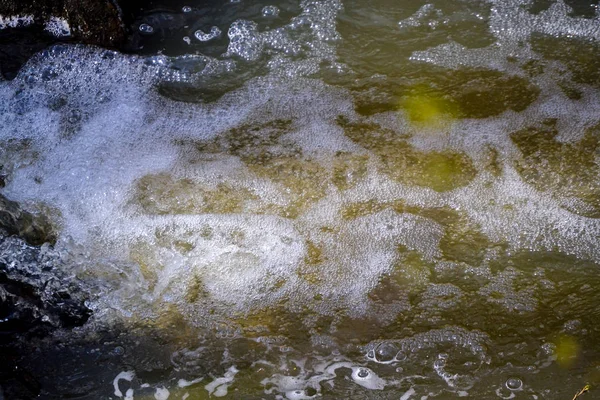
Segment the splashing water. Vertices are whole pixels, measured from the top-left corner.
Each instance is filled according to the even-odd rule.
[[[14,80],[0,82],[0,162],[6,183],[2,193],[29,211],[46,215],[58,231],[51,259],[59,277],[69,276],[82,287],[93,315],[83,327],[59,335],[69,349],[44,350],[45,362],[71,357],[46,382],[47,395],[114,396],[118,398],[386,398],[565,398],[598,372],[598,295],[600,251],[600,142],[598,54],[599,12],[553,3],[494,0],[460,4],[375,2],[321,0],[257,5],[238,10],[240,17],[225,25],[215,10],[215,20],[189,28],[184,46],[194,49],[184,56],[138,56],[82,46],[56,46],[33,57]],[[197,49],[227,40],[221,54],[209,57]],[[14,240],[0,260],[7,265],[19,253]],[[200,5],[190,2],[176,12],[193,15]],[[89,354],[102,354],[101,372]],[[152,25],[142,24],[139,32],[153,34]],[[44,372],[41,362],[29,367]]]

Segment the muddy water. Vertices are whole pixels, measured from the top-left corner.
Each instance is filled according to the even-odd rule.
[[[586,383],[600,381],[599,347],[600,177],[599,13],[584,3],[502,1],[455,3],[328,1],[272,4],[232,3],[158,11],[139,21],[141,43],[168,43],[167,55],[129,56],[95,48],[59,45],[32,58],[14,81],[0,83],[0,153],[6,185],[2,193],[29,211],[48,215],[57,230],[57,244],[43,250],[57,269],[87,292],[92,315],[85,325],[42,342],[42,351],[22,361],[41,380],[43,397],[166,399],[239,398],[337,398],[412,399],[490,398],[567,399]]]

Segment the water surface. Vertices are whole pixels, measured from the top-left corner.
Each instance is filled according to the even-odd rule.
[[[139,22],[139,42],[150,55],[130,55],[84,46],[56,46],[31,58],[14,81],[0,82],[0,158],[7,176],[3,193],[31,211],[49,215],[59,233],[56,246],[43,248],[44,256],[90,296],[86,303],[93,313],[86,325],[41,342],[42,350],[23,362],[42,379],[42,397],[166,399],[240,398],[409,399],[497,398],[568,399],[586,383],[600,380],[599,347],[600,177],[599,16],[595,4],[505,0],[449,2],[331,0],[250,4],[243,1],[205,6],[192,2],[170,9],[150,10]],[[12,243],[3,258],[18,257],[19,244]]]

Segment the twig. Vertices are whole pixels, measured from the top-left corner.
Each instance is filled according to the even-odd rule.
[[[580,390],[576,393],[572,400],[577,400],[580,396],[589,391],[590,387],[591,386],[587,385]]]

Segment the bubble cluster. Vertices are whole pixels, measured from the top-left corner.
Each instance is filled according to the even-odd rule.
[[[218,27],[214,26],[212,26],[208,34],[202,31],[203,30],[198,30],[194,33],[194,37],[198,40],[202,42],[204,42],[212,40],[217,38],[221,36],[221,31]]]
[[[68,22],[64,19],[56,17],[50,17],[46,23],[44,29],[52,35],[58,38],[63,38],[71,36],[71,29]]]
[[[13,16],[6,16],[0,15],[0,29],[12,28],[21,27],[25,27],[33,24],[34,20],[33,15]]]
[[[279,9],[275,6],[264,6],[261,11],[263,16],[266,17],[277,17],[279,14]]]

